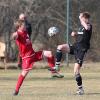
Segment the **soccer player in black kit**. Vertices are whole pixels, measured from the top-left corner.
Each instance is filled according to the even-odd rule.
[[[59,70],[59,66],[61,61],[62,55],[63,51],[64,52],[74,55],[75,57],[74,73],[75,77],[78,87],[77,94],[81,95],[84,94],[84,90],[82,84],[82,78],[80,73],[80,69],[82,65],[84,56],[89,48],[90,48],[90,42],[92,31],[92,26],[90,22],[90,14],[87,12],[82,12],[84,13],[80,13],[79,17],[80,23],[81,24],[79,28],[78,32],[72,32],[71,35],[72,36],[76,38],[76,42],[72,45],[66,44],[58,45],[56,53],[56,61],[54,69],[49,69],[52,70]]]

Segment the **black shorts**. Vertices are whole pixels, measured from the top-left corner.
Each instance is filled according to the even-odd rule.
[[[75,56],[75,62],[79,64],[81,65],[79,66],[82,66],[83,60],[85,55],[87,51],[87,49],[77,48],[77,47],[73,45],[69,45],[70,49],[70,53],[68,53]]]

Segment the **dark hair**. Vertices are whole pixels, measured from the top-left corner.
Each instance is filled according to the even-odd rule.
[[[89,12],[83,12],[83,16],[81,16],[87,19],[91,18],[90,17],[90,16]]]

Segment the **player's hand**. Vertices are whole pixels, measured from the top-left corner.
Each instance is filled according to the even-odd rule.
[[[71,35],[73,37],[77,35],[77,33],[76,32],[72,32]]]
[[[85,22],[86,21],[81,21],[81,23],[84,27],[86,30],[90,30],[90,26],[91,28],[90,24]]]
[[[31,43],[30,39],[26,39],[26,45],[29,45]]]

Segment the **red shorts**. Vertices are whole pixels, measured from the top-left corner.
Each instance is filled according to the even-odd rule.
[[[25,70],[31,70],[34,63],[34,62],[42,60],[43,56],[43,54],[42,56],[43,51],[38,51],[37,53],[36,51],[32,57],[29,57],[22,59],[22,69]]]

